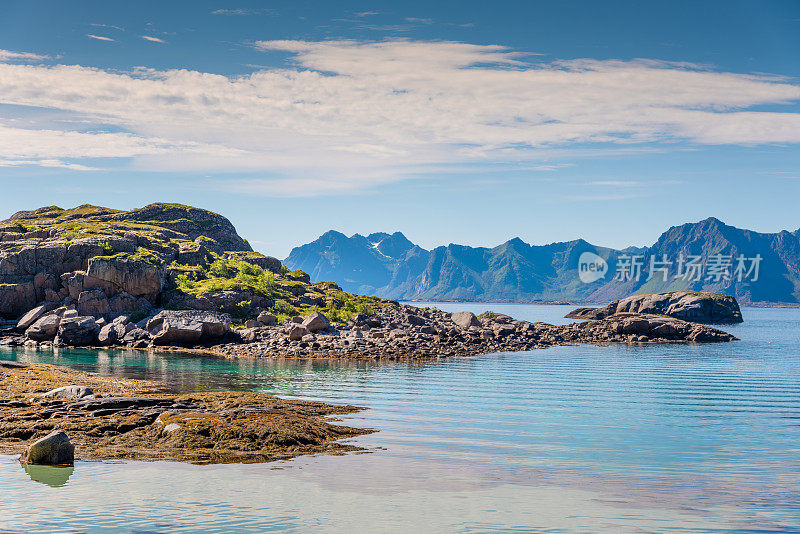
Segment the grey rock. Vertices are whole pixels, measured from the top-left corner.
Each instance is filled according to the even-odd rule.
[[[56,430],[46,436],[36,441],[28,447],[22,456],[21,460],[26,463],[37,465],[72,465],[74,462],[74,446],[70,441],[68,435],[62,431]]]
[[[306,335],[308,335],[310,332],[306,326],[296,323],[292,323],[289,327],[287,334],[288,339],[293,341],[300,340]]]
[[[59,344],[74,346],[87,345],[93,344],[96,338],[98,328],[93,317],[89,316],[80,316],[72,318],[62,318],[58,330],[57,340]]]
[[[272,325],[277,324],[278,321],[276,316],[271,313],[266,311],[262,311],[257,317],[257,321],[264,325]]]
[[[311,333],[328,328],[330,325],[330,321],[322,313],[318,312],[313,312],[302,323]]]
[[[147,325],[147,329],[153,336],[154,343],[160,345],[173,343],[182,344],[192,344],[204,340],[212,340],[221,338],[230,332],[231,319],[229,315],[217,312],[206,312],[191,310],[178,311],[164,310],[151,319]]]
[[[105,293],[102,289],[96,288],[83,291],[79,295],[77,301],[77,311],[80,316],[92,316],[97,317],[105,315],[109,313],[110,309],[109,303]]]
[[[80,399],[94,394],[93,390],[89,386],[71,385],[54,389],[42,394],[41,398],[52,398],[61,399],[76,398]]]
[[[20,331],[25,331],[40,318],[45,314],[52,311],[58,307],[56,303],[47,303],[36,307],[27,312],[18,322],[16,328]]]
[[[46,315],[40,318],[27,329],[25,333],[26,337],[33,340],[40,341],[52,340],[57,335],[62,318],[53,312],[52,314]]]
[[[458,326],[462,329],[468,329],[471,327],[478,327],[482,326],[481,323],[475,315],[474,313],[467,311],[452,313],[450,319]]]

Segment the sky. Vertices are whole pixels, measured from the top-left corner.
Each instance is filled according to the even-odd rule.
[[[713,216],[735,226],[766,232],[800,229],[800,1],[715,2],[565,1],[324,2],[82,1],[0,0],[0,220],[16,211],[50,205],[66,208],[86,203],[128,210],[158,201],[185,203],[224,214],[257,250],[280,258],[332,228],[347,234],[400,231],[424,248],[450,243],[493,247],[516,236],[534,245],[583,238],[594,244],[619,248],[652,244],[668,227]]]

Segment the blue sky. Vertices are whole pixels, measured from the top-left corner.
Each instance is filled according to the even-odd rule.
[[[492,246],[516,236],[536,244],[582,237],[596,244],[618,247],[650,244],[669,226],[715,216],[733,225],[764,231],[800,228],[796,205],[800,192],[800,8],[799,2],[405,2],[43,2],[27,0],[0,3],[0,217],[39,206],[90,203],[125,209],[157,201],[182,202],[224,213],[258,250],[280,257],[331,228],[350,234],[400,230],[423,247],[455,243]]]

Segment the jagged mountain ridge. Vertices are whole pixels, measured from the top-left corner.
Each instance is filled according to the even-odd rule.
[[[284,262],[289,268],[305,270],[315,280],[336,280],[348,291],[397,299],[422,300],[578,301],[585,302],[604,302],[633,294],[678,290],[713,291],[732,295],[744,303],[800,303],[800,230],[792,232],[762,233],[736,228],[712,217],[702,221],[671,227],[650,247],[630,247],[620,250],[597,246],[580,239],[543,245],[529,245],[517,237],[495,247],[474,247],[452,244],[427,250],[411,242],[401,232],[346,236],[340,232],[329,231],[313,242],[294,248]],[[612,280],[619,256],[637,254],[675,259],[682,255],[700,255],[704,261],[716,254],[752,257],[761,254],[760,278],[756,280],[691,281],[671,278],[665,283],[657,276],[650,280],[620,282]],[[590,284],[580,282],[577,269],[578,259],[583,252],[593,252],[607,260],[611,275]]]

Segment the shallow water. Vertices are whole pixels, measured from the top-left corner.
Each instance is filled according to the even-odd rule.
[[[343,419],[349,425],[377,428],[380,432],[353,440],[370,453],[305,458],[263,465],[197,466],[166,463],[78,463],[66,479],[63,472],[26,473],[12,457],[0,458],[0,531],[262,532],[267,531],[384,531],[665,532],[788,532],[800,530],[800,310],[745,309],[745,324],[725,328],[742,339],[737,343],[710,345],[577,346],[410,364],[223,360],[114,351],[4,352],[0,358],[54,363],[108,374],[164,379],[178,389],[235,388],[368,406],[368,410]],[[491,309],[524,319],[558,322],[569,306],[436,304],[447,311]]]

